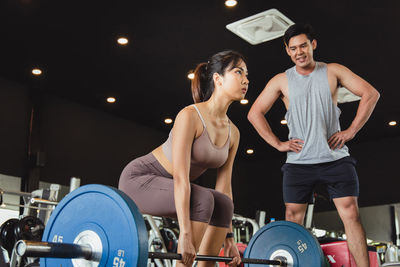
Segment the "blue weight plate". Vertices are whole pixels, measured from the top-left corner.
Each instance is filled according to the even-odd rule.
[[[252,237],[245,251],[244,257],[246,258],[273,259],[276,255],[280,256],[289,255],[292,259],[293,265],[289,265],[287,266],[302,267],[320,267],[325,265],[324,255],[317,239],[305,228],[298,224],[286,221],[275,221],[264,226]],[[254,264],[245,264],[249,267],[260,267]]]
[[[54,242],[73,243],[76,237],[82,232],[87,230],[95,232],[101,240],[102,246],[102,252],[101,259],[98,266],[113,266],[117,267],[128,266],[147,266],[148,252],[148,246],[147,231],[143,218],[135,204],[127,195],[115,188],[102,185],[93,184],[83,186],[73,191],[63,198],[53,212],[45,228],[42,241],[49,242]],[[40,262],[40,266],[73,266],[71,259],[42,258]]]

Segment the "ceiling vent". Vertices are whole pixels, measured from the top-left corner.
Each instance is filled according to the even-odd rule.
[[[254,45],[274,39],[283,36],[285,31],[291,25],[295,23],[292,21],[276,9],[270,9],[268,10],[226,25],[226,28],[234,33],[251,44]]]

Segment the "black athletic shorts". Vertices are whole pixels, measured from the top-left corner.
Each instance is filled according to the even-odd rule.
[[[325,185],[331,199],[349,196],[359,196],[359,185],[358,178],[355,167],[357,161],[353,158],[348,156],[341,159],[331,162],[315,164],[299,164],[285,163],[281,169],[283,173],[283,197],[285,203],[313,203],[313,192],[316,185],[321,184]]]

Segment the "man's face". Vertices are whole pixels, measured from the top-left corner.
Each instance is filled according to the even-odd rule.
[[[309,66],[313,61],[313,50],[316,49],[317,43],[315,39],[311,42],[304,33],[299,35],[291,37],[287,46],[286,45],[286,50],[292,61],[299,67],[304,67],[302,68]]]

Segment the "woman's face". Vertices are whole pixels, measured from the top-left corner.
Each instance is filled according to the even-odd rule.
[[[248,88],[249,81],[247,77],[248,73],[247,67],[244,61],[240,61],[233,69],[229,70],[230,66],[225,72],[225,73],[217,83],[222,87],[224,93],[228,95],[234,100],[240,100],[244,98],[247,92]]]

